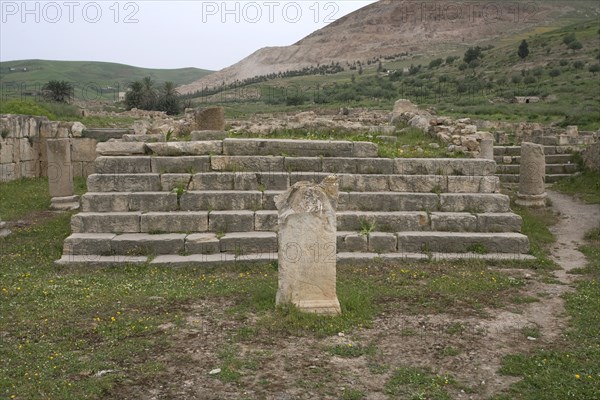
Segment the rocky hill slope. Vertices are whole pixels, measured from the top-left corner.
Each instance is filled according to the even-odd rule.
[[[561,2],[557,1],[517,2],[444,2],[404,0],[381,0],[352,13],[317,31],[291,46],[262,48],[238,63],[180,88],[180,92],[187,93],[254,77],[335,62],[346,63],[363,62],[383,57],[427,55],[440,53],[444,54],[486,41],[492,41],[542,26],[555,26],[562,20],[577,18],[589,18],[599,11],[597,3],[590,1]]]

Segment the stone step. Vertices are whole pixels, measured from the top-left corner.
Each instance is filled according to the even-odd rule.
[[[521,146],[494,146],[494,156],[520,156],[521,152]],[[575,150],[573,146],[544,146],[544,155],[566,154],[570,154]]]
[[[82,135],[83,138],[89,138],[94,139],[98,142],[105,142],[111,139],[121,139],[125,135],[131,134],[134,132],[129,129],[100,128],[99,128],[88,128],[83,130]]]
[[[445,232],[401,232],[397,234],[398,244],[397,251],[411,253],[419,252],[454,253],[472,252],[473,253],[503,253],[524,254],[529,252],[529,242],[527,236],[519,233],[467,233]]]
[[[321,182],[329,174],[325,173],[249,173],[211,172],[199,174],[153,174],[149,173],[93,174],[88,177],[88,194],[105,193],[119,193],[173,191],[231,190],[244,191],[283,191],[299,181]],[[363,175],[342,174],[338,175],[340,191],[345,192],[351,191],[362,192],[380,192],[384,191],[399,192],[442,193],[494,193],[499,191],[499,179],[495,176],[441,176],[419,175]]]
[[[498,176],[500,180],[503,184],[519,184],[519,174],[499,174]],[[572,177],[577,175],[578,173],[573,174],[553,174],[545,176],[545,183],[550,184],[555,183],[562,179]]]
[[[566,174],[571,174],[577,172],[579,168],[577,164],[546,164],[545,170],[547,175]],[[498,165],[497,172],[500,174],[519,174],[519,170],[520,166],[517,164],[513,165]]]
[[[278,253],[278,241],[276,232],[234,232],[221,235],[211,233],[189,234],[105,234],[75,233],[65,239],[63,254],[77,256],[139,256],[209,254],[227,253],[236,255],[274,253]],[[450,232],[371,232],[367,234],[337,231],[337,252],[389,253],[429,253],[433,252],[448,253],[461,253],[468,252],[485,254],[490,253],[508,253],[523,254],[529,252],[529,244],[526,236],[516,233],[472,233]],[[315,246],[315,256],[327,251],[329,247],[326,243]]]
[[[573,154],[555,154],[553,155],[546,155],[545,158],[546,164],[569,164],[573,163]],[[507,164],[520,164],[520,156],[495,156],[494,159],[498,165]]]
[[[279,156],[283,155],[305,157],[349,157],[354,158],[377,157],[378,151],[378,146],[371,142],[331,141],[313,141],[289,139],[247,139],[229,138],[223,140],[223,154],[233,156],[262,156],[266,155]]]
[[[261,210],[256,212],[248,210],[229,211],[149,212],[145,213],[133,212],[90,212],[85,210],[72,219],[72,232],[85,233],[109,233],[128,226],[128,233],[200,233],[207,232],[218,233],[260,231],[273,232],[277,230],[278,222],[278,213],[274,210]],[[390,232],[403,231],[432,231],[481,232],[521,232],[522,220],[518,215],[508,212],[493,213],[437,212],[411,212],[401,211],[389,212],[337,211],[337,229],[341,231],[365,232],[372,231]],[[138,225],[134,222],[135,218],[139,218],[139,230],[136,231]]]
[[[109,256],[89,255],[64,255],[54,263],[61,266],[82,267],[106,267],[122,265],[132,265],[148,263],[158,267],[219,267],[227,264],[254,265],[261,265],[273,263],[278,261],[278,253],[263,253],[238,255],[226,253],[218,254],[198,254],[185,256],[179,255],[159,255],[151,259],[144,256],[131,256],[113,255]],[[471,253],[383,253],[346,252],[337,254],[337,263],[338,267],[387,263],[410,262],[426,262],[432,260],[467,260],[472,259],[502,261],[527,261],[536,260],[533,256],[526,254],[504,253],[489,253],[485,254]]]
[[[145,154],[144,143],[126,142],[111,142],[98,145],[97,150],[100,155],[94,164],[98,174],[113,174],[152,173],[156,174],[177,173],[194,174],[208,172],[259,172],[263,173],[298,172],[350,174],[407,175],[475,176],[494,176],[495,164],[492,160],[472,159],[409,159],[322,157],[260,156],[229,156],[213,155],[149,156]],[[153,146],[166,145],[168,143],[154,143]]]

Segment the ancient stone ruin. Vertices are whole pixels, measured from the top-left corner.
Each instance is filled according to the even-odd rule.
[[[225,126],[224,107],[209,107],[209,108],[197,110],[195,116],[196,126],[196,130],[201,131],[225,131]]]
[[[46,141],[47,149],[49,190],[51,198],[50,210],[75,210],[79,208],[79,197],[74,195],[73,178],[71,159],[71,148],[70,139],[50,139]]]
[[[306,181],[297,182],[282,194],[275,197],[275,203],[278,210],[278,267],[279,281],[276,301],[277,305],[289,303],[296,305],[302,311],[323,314],[340,314],[341,310],[336,291],[336,209],[338,198],[338,181],[336,176],[328,176],[319,185]]]
[[[7,224],[0,219],[0,238],[8,236],[11,232],[7,227]]]
[[[547,195],[545,187],[545,172],[546,166],[544,152],[544,146],[532,143],[524,142],[521,146],[521,158],[520,163],[519,186],[516,203],[523,206],[532,207],[541,207],[545,206]]]
[[[263,263],[278,260],[278,213],[274,199],[300,181],[320,182],[330,174],[337,174],[340,190],[336,213],[337,265],[369,262],[473,257],[500,259],[530,259],[528,238],[520,233],[522,220],[510,210],[509,198],[500,192],[495,161],[480,159],[394,159],[378,157],[378,146],[370,142],[290,140],[278,139],[225,139],[208,141],[150,143],[117,141],[97,144],[96,174],[88,176],[88,192],[81,197],[82,211],[71,218],[72,234],[66,240],[61,264],[97,265],[140,262],[169,266],[192,265],[220,265],[224,263]]]

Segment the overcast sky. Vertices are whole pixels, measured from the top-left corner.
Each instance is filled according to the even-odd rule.
[[[224,1],[168,1],[164,0],[110,1],[44,1],[0,0],[1,12],[0,37],[0,61],[28,59],[106,61],[150,68],[171,68],[194,67],[218,70],[235,63],[261,47],[290,45],[316,30],[353,11],[376,1],[370,0]]]

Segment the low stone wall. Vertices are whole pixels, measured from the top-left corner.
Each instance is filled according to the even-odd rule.
[[[596,172],[600,172],[600,142],[596,142],[596,143],[588,147],[583,151],[582,156],[585,167]]]
[[[2,114],[0,118],[0,182],[7,182],[22,178],[47,177],[47,166],[46,139],[63,138],[71,138],[71,155],[74,176],[81,176],[86,177],[94,172],[94,161],[96,157],[95,149],[97,142],[94,138],[82,138],[85,126],[79,122],[71,122],[51,121],[46,117],[22,115]]]

